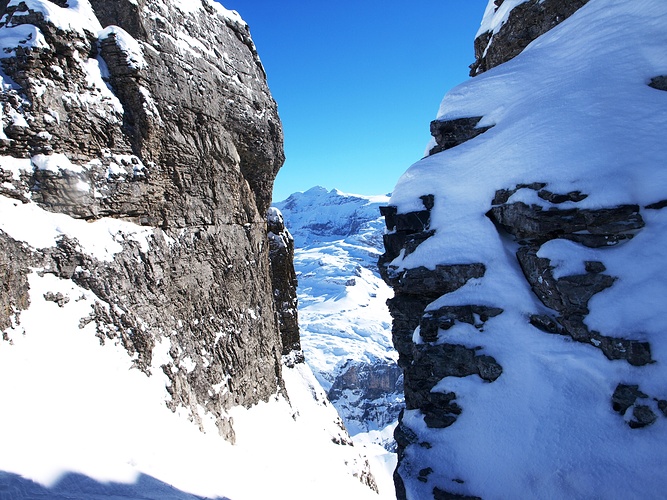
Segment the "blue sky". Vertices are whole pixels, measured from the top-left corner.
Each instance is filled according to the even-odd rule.
[[[237,10],[248,24],[268,76],[270,89],[277,102],[285,133],[285,148],[287,159],[276,180],[273,201],[281,201],[291,194],[317,185],[357,194],[384,194],[391,191],[401,174],[422,156],[429,139],[429,123],[435,116],[444,93],[468,78],[468,65],[473,62],[473,40],[488,0],[416,0],[404,3],[395,0],[329,1],[221,0],[225,8]]]

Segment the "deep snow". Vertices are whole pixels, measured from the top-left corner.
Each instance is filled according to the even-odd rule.
[[[503,375],[491,385],[474,376],[463,379],[445,378],[434,390],[454,390],[464,411],[453,426],[441,430],[427,429],[417,409],[406,412],[405,423],[429,437],[433,449],[409,448],[407,453],[425,466],[437,462],[428,484],[409,483],[409,497],[424,498],[436,483],[455,493],[480,495],[485,498],[661,498],[667,488],[667,447],[667,420],[661,416],[653,426],[633,431],[611,408],[610,398],[617,383],[636,384],[653,398],[667,399],[667,355],[665,305],[667,298],[667,210],[641,210],[647,226],[631,241],[614,247],[594,250],[558,240],[544,246],[540,254],[555,260],[557,276],[579,272],[585,260],[600,260],[617,282],[592,298],[586,324],[605,335],[650,341],[655,364],[639,367],[607,359],[595,348],[541,332],[528,325],[527,315],[544,310],[517,267],[514,244],[501,235],[486,216],[496,190],[533,182],[545,182],[551,192],[563,193],[578,190],[590,196],[579,203],[565,202],[559,208],[602,208],[625,204],[647,205],[667,198],[667,140],[667,93],[647,86],[652,77],[667,74],[667,3],[661,0],[592,0],[570,18],[535,41],[516,58],[460,85],[444,97],[437,117],[441,119],[484,116],[479,125],[495,127],[462,145],[416,162],[400,179],[390,200],[402,212],[422,209],[420,195],[436,194],[430,226],[437,232],[413,253],[392,263],[400,268],[481,262],[488,268],[485,276],[432,303],[431,310],[445,305],[479,304],[504,308],[505,313],[486,322],[483,334],[465,324],[441,334],[440,341],[483,347],[480,353],[492,356],[504,367]],[[547,206],[534,192],[523,188],[510,199]],[[503,19],[486,16],[482,31],[498,28]],[[506,0],[495,16],[502,18],[507,7],[522,2]]]

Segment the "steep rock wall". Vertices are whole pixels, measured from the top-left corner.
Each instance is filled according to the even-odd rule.
[[[587,0],[493,0],[487,8],[482,26],[474,42],[475,56],[476,60],[470,67],[470,76],[475,76],[511,59],[520,53],[534,40],[565,20],[589,1]],[[494,23],[493,18],[501,18],[506,16],[506,21]]]
[[[405,377],[406,408],[395,434],[400,459],[395,478],[398,498],[518,498],[659,496],[666,485],[659,471],[667,456],[651,442],[665,433],[667,398],[663,332],[667,325],[658,312],[667,294],[664,281],[664,165],[665,143],[659,131],[665,124],[663,79],[666,9],[661,2],[648,0],[633,4],[620,1],[563,2],[507,0],[489,2],[473,70],[477,77],[451,91],[442,102],[437,120],[432,123],[430,155],[413,166],[399,181],[388,206],[382,209],[386,224],[385,253],[378,262],[384,278],[396,291],[388,303],[393,319],[393,339]]]
[[[254,404],[279,391],[281,343],[272,293],[265,213],[269,205],[273,180],[284,159],[281,123],[247,27],[237,15],[208,0],[189,3],[157,0],[68,2],[10,0],[1,11],[0,27],[5,45],[0,61],[3,68],[1,157],[3,220],[37,205],[35,223],[48,212],[63,214],[97,227],[109,220],[124,220],[123,231],[108,230],[118,247],[100,257],[83,240],[84,234],[65,230],[47,244],[21,236],[20,231],[5,224],[0,232],[3,241],[0,268],[3,278],[0,319],[6,341],[19,334],[21,310],[27,308],[27,275],[29,267],[70,280],[95,293],[99,300],[87,321],[96,321],[100,342],[122,342],[138,368],[148,372],[156,343],[169,342],[170,361],[161,367],[170,379],[171,408],[185,407],[198,422],[200,407],[216,416],[220,433],[233,441],[234,432],[224,413],[230,406]]]

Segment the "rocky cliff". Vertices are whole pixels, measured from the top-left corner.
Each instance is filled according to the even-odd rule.
[[[266,465],[288,448],[298,469],[314,481],[338,469],[336,495],[372,494],[377,489],[365,459],[355,452],[346,430],[302,360],[295,306],[295,280],[288,234],[268,211],[273,181],[284,160],[281,123],[249,30],[238,14],[212,1],[154,0],[11,0],[0,3],[2,88],[0,94],[0,313],[2,377],[15,380],[0,387],[0,400],[23,410],[4,414],[1,421],[0,490],[27,491],[22,476],[49,486],[64,470],[88,474],[67,480],[58,492],[76,497],[95,477],[105,484],[149,475],[201,494],[254,498],[289,489],[296,497],[313,497],[313,486],[308,480],[296,485],[284,468]],[[49,407],[49,421],[33,421],[27,400]],[[137,485],[142,498],[164,498],[151,481]],[[38,458],[22,459],[27,442],[38,443]],[[191,498],[184,492],[172,492],[175,498]],[[191,435],[192,422],[203,433]]]
[[[4,135],[1,146],[4,197],[93,223],[102,218],[115,218],[147,229],[145,248],[115,235],[120,245],[110,264],[88,255],[75,234],[62,233],[52,245],[28,249],[7,230],[2,251],[10,258],[3,272],[18,279],[19,286],[6,287],[1,321],[3,328],[18,322],[26,301],[17,292],[26,288],[26,268],[34,266],[93,291],[99,300],[89,319],[97,324],[100,342],[120,340],[141,369],[148,370],[156,340],[169,338],[171,361],[162,368],[171,380],[171,406],[186,406],[197,420],[197,405],[217,415],[221,433],[233,439],[233,432],[222,413],[233,405],[251,405],[275,393],[280,375],[281,340],[278,336],[270,280],[265,221],[273,180],[284,159],[280,119],[246,25],[239,18],[204,1],[201,8],[179,9],[161,1],[75,2],[68,8],[53,2],[10,1],[2,12],[1,24],[7,36],[1,64],[5,75],[2,95]],[[222,385],[218,393],[210,394],[209,387]],[[13,257],[24,252],[29,263]]]
[[[379,263],[384,279],[394,288],[395,297],[388,302],[393,319],[393,339],[405,377],[406,410],[396,431],[400,459],[395,478],[398,498],[518,498],[660,496],[666,485],[659,471],[667,456],[650,442],[667,433],[667,402],[662,305],[667,295],[663,254],[667,179],[664,169],[665,142],[658,130],[664,129],[666,102],[660,83],[667,68],[664,57],[667,10],[662,2],[490,0],[475,45],[477,59],[471,70],[475,78],[447,93],[431,129],[430,155],[413,166],[397,184],[389,205],[381,209],[386,221],[385,252]]]

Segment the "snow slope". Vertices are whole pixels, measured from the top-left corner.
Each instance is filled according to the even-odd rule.
[[[4,410],[0,416],[0,489],[11,498],[31,498],[25,491],[45,492],[46,497],[83,499],[113,497],[163,499],[189,499],[198,496],[241,499],[265,498],[288,493],[293,498],[338,497],[378,498],[354,476],[365,469],[364,459],[349,446],[332,443],[349,441],[335,413],[307,366],[301,364],[283,371],[289,402],[281,395],[250,409],[238,408],[231,410],[237,441],[233,446],[220,437],[212,419],[201,411],[208,428],[204,434],[183,414],[173,413],[165,406],[167,380],[159,365],[165,362],[170,346],[167,339],[160,345],[149,377],[135,368],[122,345],[100,345],[93,322],[81,327],[81,321],[89,314],[94,297],[90,291],[35,269],[30,275],[31,308],[21,314],[21,324],[6,332],[8,340],[0,343],[0,397]],[[70,300],[61,307],[43,295],[61,293]]]
[[[430,498],[434,484],[454,493],[479,495],[484,498],[663,498],[667,487],[667,423],[655,401],[667,399],[667,320],[664,313],[667,296],[667,210],[641,210],[646,226],[631,241],[611,248],[589,249],[568,241],[554,240],[539,253],[561,264],[560,276],[582,271],[584,261],[601,261],[617,282],[592,298],[586,325],[606,335],[650,341],[655,363],[637,368],[623,361],[608,361],[598,349],[539,331],[529,325],[526,318],[542,308],[522,275],[515,258],[516,244],[500,234],[486,215],[497,189],[511,189],[522,183],[543,182],[554,193],[580,191],[589,195],[575,207],[596,209],[626,204],[648,205],[667,199],[667,93],[647,86],[652,77],[667,74],[667,3],[661,0],[592,0],[560,25],[536,40],[521,55],[455,88],[443,98],[438,119],[484,116],[479,126],[495,126],[487,132],[456,147],[417,162],[401,177],[390,200],[400,213],[423,209],[420,195],[435,194],[430,226],[437,232],[410,255],[392,262],[400,269],[477,262],[485,263],[486,274],[431,304],[429,310],[448,305],[482,304],[502,308],[506,312],[488,322],[482,334],[473,328],[454,328],[446,333],[446,342],[483,347],[480,353],[492,356],[503,366],[503,375],[490,385],[475,376],[443,379],[433,391],[455,391],[464,411],[452,427],[428,430],[418,409],[406,412],[404,423],[433,445],[430,449],[409,446],[407,460],[439,470],[425,482],[411,481],[408,486],[408,498]],[[610,398],[617,383],[638,384],[659,419],[648,428],[632,429],[612,409]],[[548,207],[532,190],[522,189],[509,200]],[[560,208],[575,208],[574,202],[565,202]],[[414,342],[423,342],[416,332]]]

